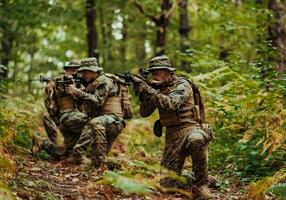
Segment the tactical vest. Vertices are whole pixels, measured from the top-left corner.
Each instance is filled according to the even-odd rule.
[[[202,123],[199,121],[203,118],[202,117],[200,113],[200,107],[196,104],[196,100],[193,98],[196,98],[197,91],[194,91],[193,87],[189,80],[185,79],[186,80],[190,83],[190,87],[192,87],[193,91],[193,95],[190,95],[187,99],[180,107],[180,108],[174,111],[170,111],[162,109],[159,108],[159,112],[161,125],[166,127],[170,126],[174,126],[184,124],[191,124]],[[172,88],[168,88],[166,89],[161,92],[165,95],[169,95],[171,91]],[[182,78],[178,78],[176,81],[175,85]]]
[[[131,119],[133,114],[133,111],[131,103],[131,95],[129,94],[128,85],[117,76],[113,74],[106,73],[105,75],[109,78],[111,78],[115,83],[119,85],[119,92],[120,92],[118,96],[120,100],[121,105],[120,105],[122,112],[123,118],[126,119]]]
[[[118,84],[118,90],[119,90],[117,94],[110,96],[107,97],[103,105],[99,108],[98,115],[108,115],[112,114],[117,116],[119,117],[123,117],[123,113],[121,99],[121,94],[120,87]],[[96,90],[100,83],[101,83],[100,81],[101,77],[99,76],[91,85],[87,87],[87,90],[91,92]]]
[[[70,95],[65,95],[67,96],[63,96],[59,97],[59,102],[61,113],[66,112],[74,111],[76,108],[75,106],[73,97]]]
[[[66,85],[57,81],[59,81],[63,80],[65,75],[64,76],[58,77],[56,80],[56,89],[55,94],[56,92],[57,99],[60,109],[60,111],[61,113],[66,112],[70,112],[75,110],[76,108],[75,102],[74,99],[71,95],[66,93],[65,88],[66,90]]]
[[[59,119],[60,109],[56,96],[55,91],[55,86],[54,82],[50,82],[45,86],[45,90],[46,96],[44,103],[45,103],[45,106],[50,116],[55,119]]]
[[[122,118],[123,116],[123,114],[121,106],[121,101],[119,96],[114,96],[110,97],[107,97],[106,101],[105,102],[101,108],[100,107],[99,115],[106,115],[113,114],[117,116]]]

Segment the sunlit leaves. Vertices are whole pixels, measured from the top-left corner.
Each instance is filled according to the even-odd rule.
[[[142,179],[140,182],[140,179],[129,178],[125,176],[123,176],[115,172],[109,171],[107,171],[104,175],[102,180],[99,182],[104,183],[110,184],[114,187],[126,193],[133,193],[141,195],[151,193],[154,188],[151,186],[147,184],[142,182]]]

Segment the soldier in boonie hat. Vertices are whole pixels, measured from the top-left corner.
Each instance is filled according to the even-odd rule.
[[[170,59],[165,55],[160,55],[162,56],[157,56],[151,59],[150,58],[149,65],[149,71],[157,70],[166,69],[172,72],[175,72],[176,70],[172,65]]]
[[[75,74],[75,73],[80,67],[80,62],[76,60],[73,60],[71,61],[63,67],[64,70],[64,74],[67,75],[71,75]]]
[[[80,66],[80,62],[76,60],[74,60],[70,61],[66,66],[65,64],[64,69],[69,68],[79,68]]]
[[[82,60],[80,64],[80,69],[76,70],[79,72],[87,70],[85,71],[91,71],[97,73],[103,71],[103,68],[99,67],[98,64],[97,59],[94,57],[90,57],[92,58],[87,58]]]

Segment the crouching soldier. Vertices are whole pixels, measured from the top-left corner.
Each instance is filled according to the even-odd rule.
[[[35,156],[39,151],[44,150],[55,158],[59,159],[64,156],[68,156],[72,151],[74,146],[79,138],[81,131],[83,127],[87,121],[87,115],[80,111],[79,106],[76,100],[71,95],[66,92],[68,85],[75,85],[74,78],[76,71],[80,66],[79,62],[75,61],[71,61],[68,65],[64,66],[64,75],[59,76],[54,80],[49,82],[45,89],[46,94],[45,105],[47,109],[49,114],[44,117],[44,125],[49,139],[45,139],[38,136],[33,137],[33,143],[32,152]],[[56,142],[57,132],[58,127],[64,138],[64,144],[59,146]]]
[[[80,90],[71,85],[68,89],[69,94],[70,94],[81,101],[85,110],[90,120],[85,126],[79,139],[73,150],[72,159],[69,161],[78,164],[83,163],[83,159],[88,149],[91,149],[91,162],[94,168],[105,166],[107,159],[107,155],[110,150],[113,143],[122,130],[125,124],[123,120],[124,114],[124,105],[122,101],[123,97],[121,84],[118,83],[113,79],[109,77],[104,73],[102,68],[98,66],[97,59],[95,58],[88,58],[81,61],[81,67],[78,71],[87,84],[85,91]]]
[[[200,96],[194,94],[194,88],[190,80],[182,77],[178,77],[174,75],[175,68],[171,66],[171,62],[167,56],[157,56],[149,61],[149,71],[151,72],[153,80],[148,83],[138,78],[134,78],[134,89],[139,92],[140,108],[140,116],[145,117],[150,116],[157,107],[158,107],[160,119],[155,124],[156,133],[160,135],[160,129],[166,126],[165,147],[161,164],[164,167],[175,172],[179,175],[181,175],[186,157],[191,156],[193,165],[194,179],[189,179],[190,183],[193,187],[193,196],[205,199],[213,199],[214,197],[208,189],[207,144],[210,140],[212,136],[203,131],[202,123],[204,117],[199,109],[202,104]],[[170,177],[161,179],[160,184],[166,187],[180,187],[181,182]]]

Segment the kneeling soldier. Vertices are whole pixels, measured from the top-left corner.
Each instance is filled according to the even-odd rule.
[[[53,81],[48,84],[45,89],[47,96],[45,100],[45,105],[47,109],[50,116],[44,116],[44,125],[49,139],[44,139],[40,137],[36,136],[33,139],[33,144],[32,153],[36,155],[39,151],[44,150],[56,158],[60,158],[67,155],[71,154],[73,148],[80,136],[83,127],[87,121],[87,115],[80,111],[77,103],[75,99],[71,95],[67,94],[66,89],[70,83],[65,81],[67,79],[73,80],[72,79],[76,71],[80,67],[79,63],[75,61],[71,61],[68,65],[64,66],[64,70],[65,74],[58,77]],[[62,146],[56,144],[56,132],[57,126],[58,126],[64,138],[64,145]],[[71,83],[73,85],[75,83]]]
[[[184,77],[178,77],[174,75],[175,68],[171,66],[171,62],[167,56],[157,56],[149,61],[149,71],[151,72],[153,80],[148,84],[140,79],[134,79],[134,89],[139,92],[140,108],[140,115],[143,117],[149,117],[157,107],[159,111],[160,120],[155,123],[156,129],[166,127],[165,146],[161,165],[175,172],[179,175],[181,175],[186,157],[191,156],[193,163],[193,170],[195,178],[192,182],[193,186],[193,193],[194,197],[199,197],[205,199],[211,199],[215,197],[210,192],[208,188],[207,148],[207,144],[212,137],[203,131],[200,122],[200,112],[195,104],[195,99],[193,93],[192,83]],[[170,187],[179,187],[180,183],[176,180],[168,177],[161,180],[160,182],[163,186]]]
[[[105,75],[102,68],[98,66],[97,59],[95,58],[88,58],[81,61],[81,67],[78,71],[87,84],[86,90],[84,91],[77,89],[73,86],[68,88],[69,93],[81,101],[85,110],[89,118],[89,122],[85,126],[79,139],[73,150],[72,162],[79,164],[83,163],[83,158],[88,148],[91,147],[91,159],[92,165],[96,168],[98,168],[105,165],[107,160],[107,155],[110,150],[113,143],[124,127],[123,114],[120,85],[111,78]]]

